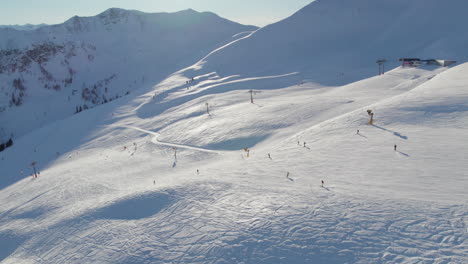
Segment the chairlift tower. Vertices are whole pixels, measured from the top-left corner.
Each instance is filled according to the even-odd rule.
[[[385,62],[387,62],[387,60],[385,59],[380,59],[375,62],[378,64],[379,70],[379,75],[384,75],[385,71],[384,65],[385,67]]]
[[[251,97],[251,101],[252,105],[254,102],[253,98],[253,94],[261,93],[261,91],[256,91],[252,89],[251,89],[247,92],[249,92]]]
[[[31,165],[34,171],[34,177],[37,178],[38,177],[36,171],[35,165],[38,163],[34,161],[34,162],[31,163]]]
[[[210,115],[209,108],[209,103],[207,102],[205,103],[206,107],[206,110],[208,115]]]
[[[176,161],[177,159],[177,148],[175,147],[171,148],[174,150],[174,157]]]

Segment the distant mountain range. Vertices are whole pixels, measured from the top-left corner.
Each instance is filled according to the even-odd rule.
[[[27,24],[23,25],[0,25],[0,29],[5,28],[9,28],[17,30],[34,30],[41,27],[46,26],[48,25],[46,24],[42,24],[36,25],[30,24]]]
[[[128,94],[141,87],[149,87],[174,71],[194,63],[216,47],[232,41],[234,35],[240,32],[257,30],[255,26],[246,26],[222,18],[212,13],[206,12],[201,13],[190,9],[174,13],[148,13],[112,8],[94,17],[74,17],[59,25],[43,26],[28,26],[28,30],[19,30],[14,27],[0,27],[0,114],[0,138],[9,138],[12,133],[17,137],[49,122],[67,117],[81,110],[90,108],[111,101]]]

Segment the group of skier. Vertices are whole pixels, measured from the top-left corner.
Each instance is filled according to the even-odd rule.
[[[297,145],[299,146],[303,146],[305,149],[307,146],[305,140],[301,145],[301,141],[297,141]],[[244,148],[244,150],[246,153],[247,159],[250,155],[250,149],[248,148]],[[290,177],[289,178],[290,174],[289,170],[286,174],[286,178],[291,181],[294,181],[294,179]],[[321,183],[321,187],[325,188],[325,182],[322,178],[320,182]],[[359,129],[356,130],[356,135],[361,135]],[[271,160],[272,160],[271,154],[269,153],[267,153],[268,158]],[[398,145],[394,144],[394,151],[397,151],[397,146]],[[201,174],[200,173],[199,169],[197,169],[196,172],[197,175]],[[186,82],[189,83],[189,81]],[[193,77],[192,80],[193,82]]]

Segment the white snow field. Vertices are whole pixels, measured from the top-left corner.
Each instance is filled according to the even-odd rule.
[[[0,154],[0,263],[468,263],[467,229],[468,145],[468,65],[462,51],[452,48],[464,42],[438,42],[441,59],[456,59],[460,62],[452,67],[423,66],[418,68],[393,67],[383,76],[374,76],[376,54],[366,54],[363,47],[350,47],[349,59],[358,60],[356,67],[349,60],[337,67],[325,57],[314,62],[309,60],[317,51],[301,53],[293,45],[307,46],[297,39],[287,44],[286,33],[303,28],[305,16],[316,20],[315,12],[325,13],[348,1],[318,0],[287,19],[254,32],[239,35],[238,39],[213,51],[194,65],[176,72],[150,88],[144,87],[128,96],[55,122],[26,134]],[[428,0],[426,8],[415,9],[423,1],[373,0],[388,4],[387,11],[393,14],[406,10],[404,17],[432,10],[438,1]],[[420,49],[386,46],[388,53],[381,56],[395,61],[398,55],[431,56],[426,47],[433,47],[434,32]],[[365,14],[383,11],[369,0],[352,0],[356,5],[348,8],[361,10]],[[385,27],[389,40],[415,30],[409,17],[405,29],[395,35]],[[278,59],[277,40],[296,60]],[[450,10],[468,6],[460,0],[453,0]],[[323,46],[324,54],[349,49]],[[374,125],[369,125],[368,108],[374,112]],[[37,162],[38,178],[33,177],[32,161]],[[278,37],[273,39],[261,37],[267,31]],[[263,47],[267,56],[254,56]],[[394,15],[396,31],[401,20]],[[255,89],[252,104],[249,89]],[[358,7],[371,6],[364,11]]]

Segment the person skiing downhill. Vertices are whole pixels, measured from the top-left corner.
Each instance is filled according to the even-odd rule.
[[[394,147],[394,151],[398,150],[397,149],[397,145],[395,143]]]
[[[324,187],[324,180],[321,180],[321,187]]]

